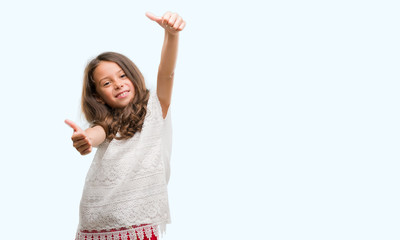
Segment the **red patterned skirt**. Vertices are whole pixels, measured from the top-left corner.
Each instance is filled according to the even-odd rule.
[[[82,231],[78,231],[76,235],[76,240],[158,240],[158,230],[157,226],[146,224],[142,224],[144,225],[133,226],[126,228],[112,229],[107,231],[103,230],[99,231],[97,230],[87,231],[89,230]]]

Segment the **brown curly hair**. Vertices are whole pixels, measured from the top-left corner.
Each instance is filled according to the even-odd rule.
[[[148,90],[145,85],[144,77],[143,76],[135,64],[128,58],[121,54],[113,52],[106,52],[101,54],[89,62],[86,67],[84,73],[81,106],[85,117],[92,127],[97,125],[102,126],[106,133],[106,139],[110,140],[115,139],[119,140],[131,138],[135,133],[141,131],[147,111],[147,104],[150,95]],[[133,83],[135,90],[135,94],[133,99],[126,107],[119,109],[115,109],[106,104],[103,104],[97,101],[96,97],[98,94],[96,90],[95,83],[93,76],[94,71],[101,61],[106,61],[113,62],[119,65],[129,79]],[[119,131],[120,137],[116,136]]]

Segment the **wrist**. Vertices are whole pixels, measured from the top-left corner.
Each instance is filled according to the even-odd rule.
[[[169,37],[178,37],[179,36],[179,32],[170,32],[169,30],[165,29],[165,35]]]

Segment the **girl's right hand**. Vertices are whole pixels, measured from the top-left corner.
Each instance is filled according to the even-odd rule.
[[[88,136],[85,131],[84,131],[77,125],[72,121],[67,119],[66,121],[65,119],[65,123],[71,127],[74,131],[72,135],[71,140],[73,141],[73,145],[81,155],[85,155],[90,153],[92,150],[92,144]]]
[[[186,24],[186,22],[177,13],[167,12],[161,17],[153,14],[149,12],[146,12],[146,16],[153,21],[157,22],[160,26],[164,28],[167,32],[172,34],[175,35],[182,31]]]

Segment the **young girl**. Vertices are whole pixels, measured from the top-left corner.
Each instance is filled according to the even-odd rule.
[[[167,185],[169,178],[169,164],[171,149],[171,124],[169,107],[170,105],[177,52],[179,32],[185,27],[185,21],[176,13],[167,12],[161,18],[146,12],[147,17],[156,22],[165,29],[165,36],[158,73],[156,92],[150,91],[146,88],[144,78],[134,63],[124,56],[118,53],[108,52],[101,54],[90,62],[85,69],[82,97],[82,110],[91,127],[83,130],[70,120],[65,121],[74,131],[72,136],[73,146],[83,155],[90,153],[93,147],[98,147],[93,161],[87,174],[80,206],[80,219],[76,239],[81,240],[128,240],[142,239],[157,240],[160,232],[165,232],[165,227],[170,220],[167,190]]]

